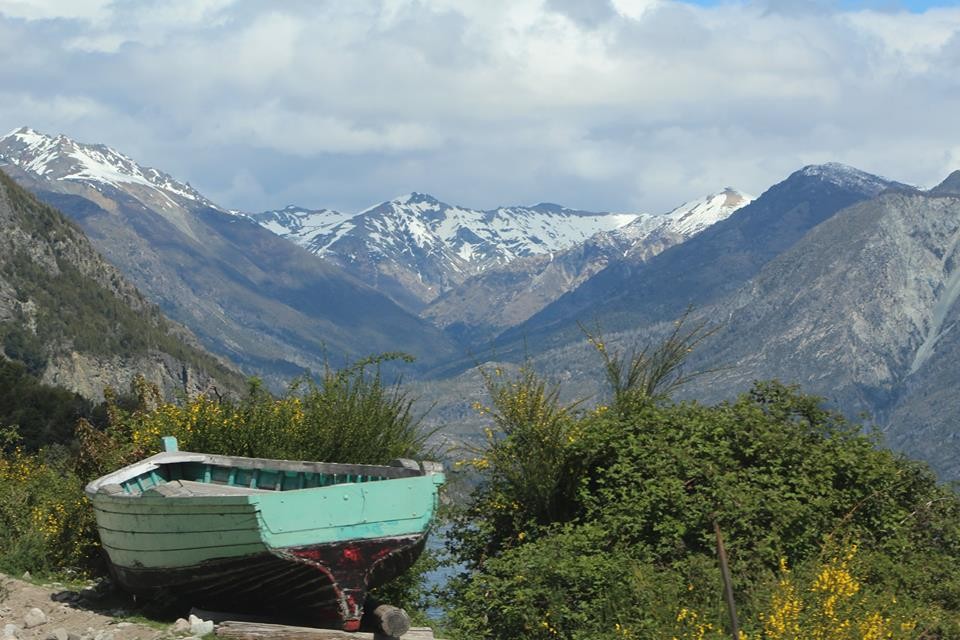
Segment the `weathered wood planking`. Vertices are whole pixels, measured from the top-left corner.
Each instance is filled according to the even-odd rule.
[[[262,623],[227,621],[216,626],[215,633],[218,637],[226,638],[233,640],[391,640],[392,637],[377,633],[353,632]],[[432,629],[425,627],[413,627],[402,636],[402,640],[435,640]]]

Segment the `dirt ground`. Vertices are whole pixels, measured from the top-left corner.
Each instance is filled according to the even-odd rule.
[[[141,616],[133,616],[130,608],[133,603],[127,598],[101,585],[92,584],[78,587],[67,587],[57,583],[37,585],[27,581],[0,574],[0,640],[155,640],[180,636],[173,626],[160,622],[151,623]],[[182,635],[189,636],[189,630],[185,630]],[[41,610],[42,615],[32,610]]]
[[[189,620],[180,619],[174,620],[169,613],[150,614],[149,618],[142,615],[146,607],[141,608],[127,595],[111,588],[107,582],[77,586],[66,586],[59,583],[37,584],[32,580],[19,579],[0,573],[0,640],[205,640],[213,630],[213,623],[200,620],[191,615]],[[348,633],[330,630],[314,629],[314,636],[318,640],[331,638],[357,640],[389,640],[387,636],[364,632]],[[403,637],[412,640],[434,640],[432,629],[424,627],[414,627]]]

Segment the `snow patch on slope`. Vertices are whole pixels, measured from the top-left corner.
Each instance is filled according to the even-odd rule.
[[[52,136],[38,132],[28,127],[22,127],[0,138],[0,153],[6,160],[28,172],[50,179],[104,184],[120,189],[125,185],[141,185],[158,191],[165,197],[173,196],[200,203],[209,204],[200,194],[187,184],[180,183],[167,174],[151,168],[142,167],[129,157],[105,145],[91,145],[79,143],[64,135]]]

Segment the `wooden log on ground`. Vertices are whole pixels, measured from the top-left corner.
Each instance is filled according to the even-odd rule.
[[[389,604],[380,604],[368,599],[362,628],[374,629],[390,637],[401,637],[410,630],[411,624],[410,617],[405,610]]]
[[[194,615],[203,620],[210,620],[217,624],[228,621],[239,622],[258,622],[274,624],[283,621],[271,616],[253,615],[231,612],[212,611],[193,607],[190,611],[190,615]]]
[[[392,636],[387,636],[380,633],[348,632],[336,630],[249,622],[227,621],[215,626],[215,634],[219,637],[235,640],[391,640]],[[404,640],[435,640],[431,628],[420,627],[411,629],[402,636]]]

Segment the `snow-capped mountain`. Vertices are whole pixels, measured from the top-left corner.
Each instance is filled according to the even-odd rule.
[[[143,167],[127,156],[104,145],[80,143],[62,135],[52,137],[24,127],[0,138],[0,168],[41,199],[76,220],[98,250],[171,317],[191,328],[208,348],[235,361],[248,372],[281,386],[287,377],[305,369],[321,370],[332,356],[350,358],[375,352],[402,350],[418,355],[423,363],[455,348],[440,331],[336,266],[294,246],[250,220],[219,207],[188,185],[159,170]]]
[[[730,187],[726,187],[723,191],[683,204],[665,215],[670,221],[671,230],[684,236],[689,237],[724,219],[738,209],[750,203],[755,198]]]
[[[421,314],[456,335],[459,339],[481,345],[501,331],[523,321],[613,262],[622,261],[643,262],[671,246],[683,242],[752,201],[752,197],[730,188],[686,203],[663,215],[641,214],[624,226],[608,231],[600,231],[589,238],[562,251],[527,256],[503,265],[490,267],[437,298]]]
[[[79,143],[64,135],[50,136],[23,126],[0,139],[0,159],[48,179],[96,183],[119,188],[120,184],[139,185],[158,190],[169,196],[200,202],[209,202],[188,184],[180,183],[167,174],[152,168],[142,167],[130,158],[107,146],[100,144],[93,145]]]
[[[201,207],[217,207],[188,184],[180,182],[160,170],[142,166],[127,156],[105,145],[80,143],[62,134],[56,136],[44,134],[23,126],[0,138],[0,162],[12,165],[47,182],[59,182],[67,190],[76,191],[68,186],[94,190],[110,197],[122,193],[138,201],[144,206],[158,213],[182,231],[195,237],[189,221],[189,210]]]
[[[610,243],[622,250],[624,256],[634,256],[640,259],[645,259],[651,255],[651,249],[660,246],[657,252],[669,245],[684,241],[716,223],[726,218],[736,210],[750,203],[755,198],[730,187],[723,190],[685,203],[662,215],[641,216],[624,226],[608,232],[602,232],[590,240],[599,243]]]
[[[355,214],[324,210],[309,210],[292,206],[249,216],[268,229],[355,273],[408,306],[416,308],[474,275],[494,266],[506,264],[523,257],[562,251],[586,240],[599,231],[610,231],[638,219],[638,215],[583,212],[545,203],[527,207],[506,207],[485,211],[448,205],[427,194],[411,193],[374,206]]]
[[[353,214],[346,214],[327,209],[309,210],[293,205],[289,205],[283,209],[274,211],[265,212],[254,216],[261,225],[277,235],[282,236],[304,246],[309,246],[311,239],[318,236],[325,236],[334,231],[341,223],[349,221]]]
[[[892,187],[899,188],[914,189],[909,185],[892,181],[883,177],[871,174],[851,166],[836,162],[829,162],[824,164],[814,165],[808,165],[802,168],[797,172],[797,176],[816,178],[840,188],[857,191],[874,196]]]

